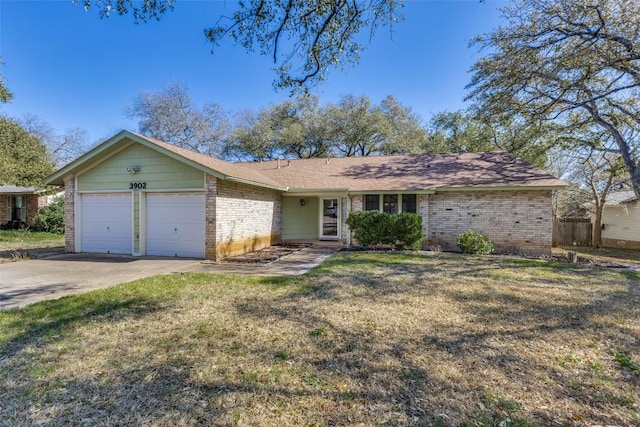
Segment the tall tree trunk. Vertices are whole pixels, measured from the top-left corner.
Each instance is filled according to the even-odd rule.
[[[595,211],[595,215],[593,227],[592,242],[592,247],[595,249],[602,247],[602,215],[604,204],[597,204]]]

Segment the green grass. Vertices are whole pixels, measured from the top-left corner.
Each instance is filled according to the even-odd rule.
[[[23,259],[27,259],[31,257],[36,257],[41,254],[46,253],[61,253],[64,249],[64,236],[56,234],[41,232],[34,232],[27,230],[0,230],[0,263],[4,261]]]
[[[447,426],[638,425],[639,390],[640,280],[616,271],[561,263],[488,256],[340,253],[305,276],[276,279],[227,275],[181,274],[154,277],[111,288],[45,302],[0,313],[0,425],[83,425],[144,425],[171,426],[214,425],[352,425]]]
[[[64,236],[57,234],[42,232],[34,232],[27,230],[0,230],[0,250],[3,249],[3,245],[22,244],[44,244],[54,243],[58,244],[64,241]]]

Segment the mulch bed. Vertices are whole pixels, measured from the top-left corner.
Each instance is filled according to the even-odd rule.
[[[226,262],[243,263],[270,263],[282,257],[298,251],[302,249],[313,245],[309,243],[289,243],[281,245],[275,245],[252,252],[237,256],[228,257],[223,260]]]

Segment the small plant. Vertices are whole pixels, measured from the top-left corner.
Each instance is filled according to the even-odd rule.
[[[31,257],[29,253],[25,251],[21,250],[18,250],[11,253],[11,261],[16,261],[27,260],[31,259]]]
[[[329,330],[328,327],[324,326],[321,326],[315,329],[310,332],[310,335],[316,337],[325,336],[327,335]]]
[[[632,371],[636,371],[640,369],[638,365],[634,362],[626,352],[622,351],[617,351],[614,355],[615,358],[618,363],[622,366],[627,368]]]
[[[282,351],[276,351],[275,357],[277,360],[284,361],[288,360],[290,358],[289,354],[285,351],[280,350]]]
[[[465,233],[459,235],[457,243],[464,254],[479,254],[484,255],[493,253],[495,249],[495,244],[484,235],[471,230]]]

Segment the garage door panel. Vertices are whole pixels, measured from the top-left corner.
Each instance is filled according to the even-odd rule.
[[[86,252],[128,254],[132,254],[132,205],[131,194],[83,194],[81,198],[81,251]]]
[[[171,256],[204,258],[205,232],[205,205],[204,194],[170,194],[152,193],[147,195],[146,206],[146,254],[157,256]]]

